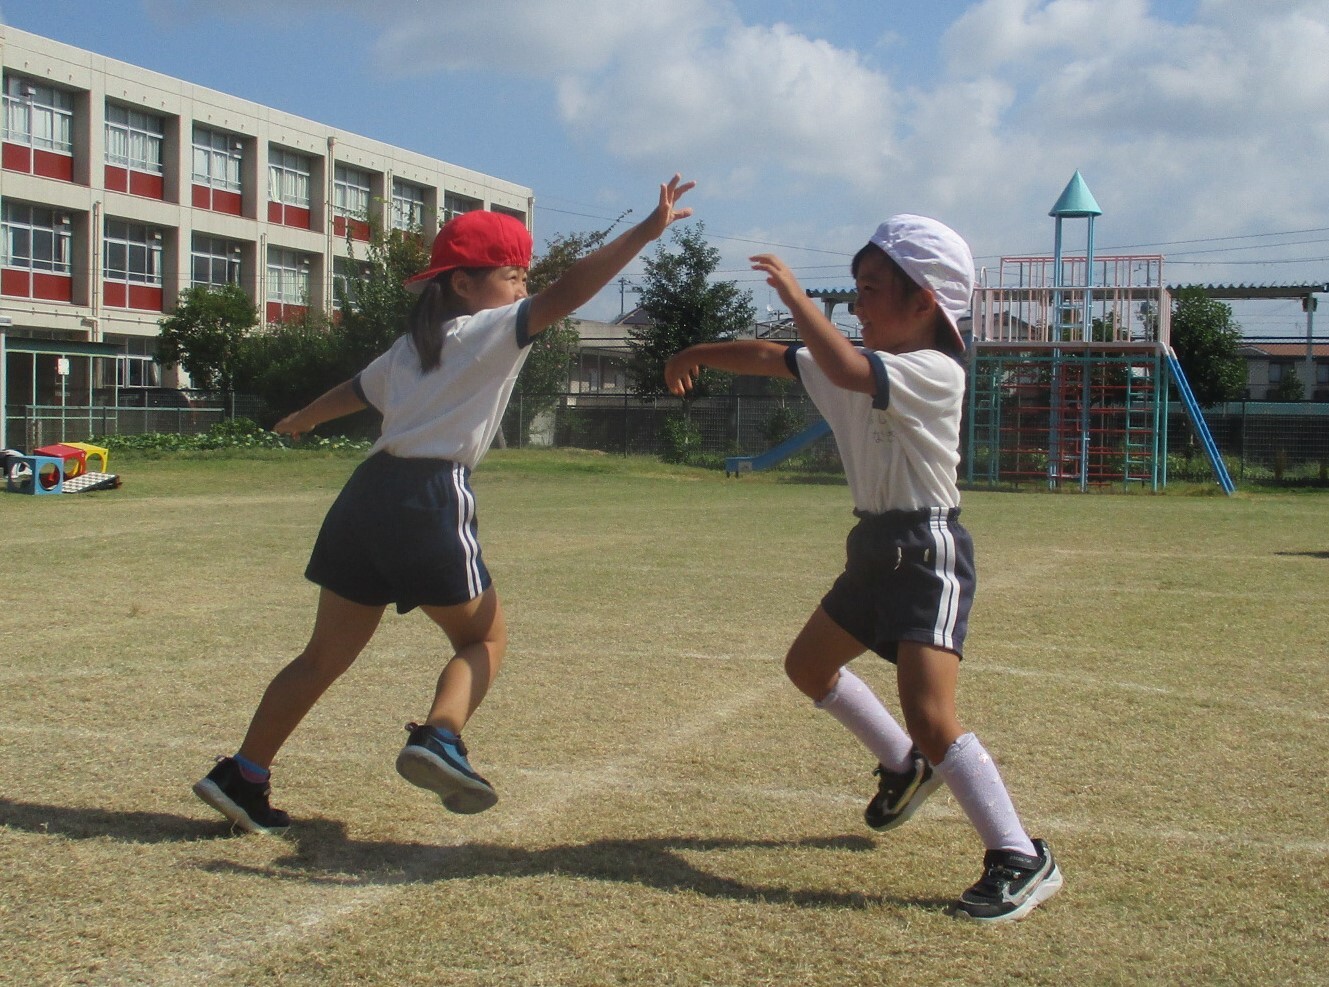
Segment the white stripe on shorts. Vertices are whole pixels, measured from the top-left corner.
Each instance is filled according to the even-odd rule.
[[[477,561],[479,545],[472,532],[472,525],[475,515],[475,503],[474,496],[466,481],[466,467],[461,464],[454,464],[452,470],[452,480],[457,497],[458,511],[458,537],[465,553],[465,562],[468,591],[472,600],[482,592],[481,577]]]
[[[934,570],[941,580],[943,585],[938,604],[936,622],[934,626],[934,640],[939,647],[955,650],[954,633],[958,618],[961,587],[955,572],[957,553],[953,534],[948,527],[948,508],[933,508],[929,524],[935,553]]]

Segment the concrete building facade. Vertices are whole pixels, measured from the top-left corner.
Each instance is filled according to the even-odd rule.
[[[356,244],[368,241],[371,221],[387,229],[421,227],[430,238],[448,217],[474,209],[502,210],[530,226],[535,197],[529,188],[15,29],[0,24],[0,69],[3,73],[3,141],[0,153],[0,341],[6,387],[0,405],[91,402],[94,390],[173,384],[152,361],[159,321],[191,285],[240,284],[269,322],[283,320],[310,306],[331,313],[336,305],[335,281],[356,276]]]

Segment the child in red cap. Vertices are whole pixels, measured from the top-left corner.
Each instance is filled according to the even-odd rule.
[[[380,437],[330,508],[314,546],[305,575],[321,587],[315,624],[307,646],[269,684],[236,755],[222,758],[193,791],[244,831],[272,834],[284,832],[291,819],[269,804],[270,765],[283,744],[326,689],[352,664],[371,638],[388,603],[402,613],[418,607],[444,631],[454,652],[438,679],[432,705],[397,757],[397,770],[410,782],[437,794],[446,808],[457,813],[483,812],[498,800],[494,787],[472,768],[459,733],[489,690],[505,653],[506,633],[502,607],[482,559],[470,471],[488,451],[534,336],[586,303],[668,226],[693,212],[676,204],[693,185],[677,176],[661,186],[657,206],[644,221],[573,265],[550,287],[530,298],[525,289],[533,241],[524,224],[509,216],[487,211],[468,212],[446,223],[435,238],[429,267],[406,283],[419,296],[405,334],[361,372],[277,423],[273,430],[296,437],[324,422],[373,406],[383,416]]]

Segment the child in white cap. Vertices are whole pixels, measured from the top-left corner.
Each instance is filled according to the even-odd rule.
[[[406,283],[419,297],[404,335],[360,373],[277,423],[274,430],[297,437],[324,422],[373,406],[382,416],[381,436],[331,506],[314,547],[305,575],[321,587],[315,624],[306,649],[271,680],[236,755],[222,758],[193,791],[243,830],[279,834],[290,825],[289,815],[269,805],[270,767],[278,751],[321,695],[359,657],[390,603],[403,613],[418,607],[444,632],[454,653],[442,669],[427,716],[408,726],[410,737],[397,758],[397,769],[409,782],[434,792],[453,813],[479,813],[497,802],[495,788],[472,767],[459,733],[486,694],[499,669],[507,641],[502,606],[481,556],[470,472],[487,453],[534,336],[587,302],[672,223],[693,213],[676,202],[695,185],[676,176],[660,188],[657,206],[644,221],[575,263],[552,285],[529,299],[525,288],[533,241],[523,222],[489,210],[469,212],[446,222],[434,241],[429,268]]]
[[[965,377],[959,321],[969,310],[975,270],[968,246],[951,228],[926,217],[899,214],[882,223],[852,261],[863,346],[855,346],[831,324],[783,262],[773,255],[755,255],[752,267],[765,273],[801,331],[801,346],[758,340],[716,342],[689,347],[668,360],[664,377],[673,394],[685,394],[703,365],[735,373],[798,378],[833,429],[859,520],[847,538],[847,565],[789,648],[784,667],[793,684],[854,734],[878,760],[879,785],[864,814],[868,826],[883,832],[904,823],[944,780],[987,848],[982,876],[953,906],[954,914],[986,923],[1020,919],[1061,887],[1062,876],[1045,841],[1031,839],[1021,824],[993,759],[956,716],[956,686],[975,581],[971,538],[961,524],[956,478]],[[903,729],[866,685],[845,666],[868,649],[896,664]]]

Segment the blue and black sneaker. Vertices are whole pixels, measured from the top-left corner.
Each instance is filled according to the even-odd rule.
[[[448,810],[460,814],[479,813],[493,806],[498,800],[497,793],[487,780],[473,770],[467,758],[467,750],[459,735],[438,727],[409,723],[406,728],[410,735],[407,743],[399,754],[396,763],[397,772],[413,785],[435,792]]]
[[[230,757],[219,757],[214,767],[207,776],[193,786],[194,793],[238,827],[249,832],[271,835],[280,835],[288,829],[291,821],[289,815],[269,805],[270,785],[265,782],[253,782],[244,778],[236,761]]]

